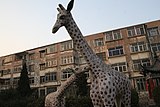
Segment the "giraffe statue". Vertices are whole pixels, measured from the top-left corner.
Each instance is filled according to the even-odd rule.
[[[59,3],[59,8],[57,8],[57,9],[59,13],[57,16],[57,19],[55,24],[53,27],[52,32],[53,34],[57,32],[60,27],[64,26],[68,32],[71,37],[73,41],[74,45],[81,53],[87,62],[89,66],[91,69],[92,78],[90,90],[90,96],[92,100],[94,107],[113,107],[115,102],[116,102],[117,106],[120,107],[120,106],[122,102],[125,107],[130,107],[131,103],[131,92],[130,90],[131,86],[130,81],[127,76],[126,76],[122,73],[113,69],[112,68],[112,67],[104,62],[95,54],[91,48],[87,43],[76,23],[73,18],[71,13],[72,7],[73,9],[74,0],[71,0],[68,5],[66,10],[61,3],[60,5]]]
[[[83,68],[77,68],[73,71],[75,71],[74,74],[71,75],[59,88],[56,92],[53,92],[47,95],[45,99],[45,107],[65,107],[65,100],[64,95],[67,89],[80,77],[82,73],[84,73],[90,69],[91,68],[85,67]]]

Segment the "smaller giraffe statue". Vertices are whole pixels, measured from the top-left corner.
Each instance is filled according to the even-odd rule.
[[[70,76],[67,80],[67,81],[64,82],[59,88],[56,92],[53,92],[47,95],[45,99],[45,107],[65,107],[65,100],[64,95],[66,91],[72,84],[73,83],[80,77],[80,74],[84,73],[90,69],[87,67],[83,68],[81,68],[75,69],[76,72]]]

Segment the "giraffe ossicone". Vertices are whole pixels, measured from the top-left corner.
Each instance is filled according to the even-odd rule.
[[[90,96],[92,100],[94,107],[113,107],[116,100],[116,102],[117,106],[120,107],[120,102],[122,102],[125,107],[130,107],[131,105],[131,86],[130,81],[127,76],[120,72],[113,69],[112,68],[110,65],[108,65],[100,59],[99,58],[93,51],[84,38],[80,30],[74,20],[71,13],[71,10],[73,7],[74,0],[71,0],[66,10],[60,3],[59,8],[57,8],[57,9],[59,13],[58,13],[56,22],[52,30],[52,33],[56,33],[60,27],[64,26],[68,32],[72,39],[74,44],[76,47],[81,53],[87,62],[90,68],[91,68],[92,78],[90,90]]]

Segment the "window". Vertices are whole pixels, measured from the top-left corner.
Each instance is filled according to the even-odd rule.
[[[40,64],[40,70],[44,70],[45,68],[45,63],[41,63],[43,64]]]
[[[106,53],[104,52],[100,53],[95,54],[103,61],[106,61]]]
[[[3,70],[3,75],[5,75],[10,74],[11,70],[12,69],[5,69],[7,70]]]
[[[53,46],[49,46],[47,49],[47,53],[52,53],[57,52],[57,48],[56,45],[51,45]]]
[[[139,71],[140,69],[140,64],[141,64],[139,60],[133,60],[133,70],[135,71]]]
[[[45,81],[45,76],[40,76],[40,83],[44,83]]]
[[[3,63],[8,63],[12,62],[12,56],[8,56],[4,58],[6,59],[3,60]]]
[[[29,65],[29,72],[34,72],[35,69],[34,66],[35,68],[34,63],[33,65]]]
[[[104,46],[104,43],[103,38],[98,38],[100,39],[96,39],[94,40],[95,46]]]
[[[57,77],[57,73],[55,72],[52,72],[45,74],[45,82],[49,82],[56,81]]]
[[[29,60],[34,60],[35,58],[35,53],[31,53],[30,55],[29,53]]]
[[[145,31],[144,26],[138,26],[134,29],[136,29],[136,34],[139,35],[144,35],[145,33]]]
[[[106,41],[110,41],[114,40],[112,34],[112,32],[107,32],[105,33]]]
[[[40,55],[40,58],[44,58],[46,53],[46,50],[41,50],[43,51],[39,51]]]
[[[68,64],[73,63],[74,62],[73,57],[74,56],[67,56],[67,60]]]
[[[108,49],[109,55],[110,56],[115,56],[124,54],[123,49],[123,47],[122,46],[118,46],[118,47]]]
[[[4,81],[4,85],[10,85],[10,79],[5,79]]]
[[[128,36],[131,37],[136,35],[134,27],[129,28],[127,29],[128,31]]]
[[[89,75],[90,70],[88,71],[86,71],[85,73],[87,80],[90,76],[89,77],[90,73]]]
[[[62,56],[61,59],[61,64],[67,64],[67,57],[66,56]]]
[[[127,29],[128,33],[129,38],[130,37],[138,35],[144,35],[145,33],[144,25],[140,25],[140,26],[131,27]]]
[[[141,62],[142,65],[146,67],[150,66],[150,60],[148,59],[142,59]]]
[[[114,31],[113,34],[114,40],[121,39],[122,37],[120,31]]]
[[[145,91],[146,90],[145,87],[145,78],[137,78],[136,80],[138,91]]]
[[[52,93],[50,92],[54,92],[58,89],[55,87],[47,87],[47,94]]]
[[[55,58],[53,58],[49,60],[46,62],[46,67],[52,67],[57,65],[57,59]]]
[[[122,38],[122,35],[120,30],[116,31],[110,32],[106,32],[105,34],[106,38],[106,42],[107,41],[117,40]]]
[[[46,67],[52,67],[52,61],[47,61],[46,63]]]
[[[146,51],[148,50],[148,46],[147,43],[141,42],[137,42],[139,43],[134,43],[130,45],[130,48],[131,52],[135,52]]]
[[[13,78],[13,85],[18,85],[19,78]]]
[[[73,42],[72,41],[68,41],[68,42],[61,43],[61,51],[63,51],[73,49]]]
[[[152,53],[153,52],[155,52],[160,51],[160,43],[154,43],[156,44],[151,44]]]
[[[66,79],[70,77],[73,73],[73,70],[69,68],[64,70],[63,69],[61,77],[62,79]]]
[[[34,77],[30,77],[32,78],[29,78],[30,84],[34,84]]]
[[[15,61],[17,61],[22,60],[23,56],[24,55],[20,55],[16,54],[15,57]]]
[[[49,72],[51,73],[46,73],[45,76],[40,76],[40,83],[52,82],[57,80],[57,73],[55,72]]]
[[[150,66],[150,60],[148,59],[141,59],[139,60],[133,60],[133,70],[135,71],[139,71],[140,69],[140,64],[144,66]]]
[[[40,89],[39,92],[39,96],[45,96],[46,95],[45,90],[46,89]]]
[[[21,66],[16,66],[15,65],[14,70],[13,72],[17,73],[15,72],[21,72],[22,68]]]
[[[61,58],[61,62],[62,66],[64,64],[70,64],[74,62],[73,56],[69,55],[70,56],[62,56]]]
[[[4,76],[3,75],[3,70],[1,70],[0,73],[0,77]]]
[[[118,71],[122,72],[126,72],[127,70],[127,65],[124,61],[123,63],[112,64],[112,68]]]
[[[149,36],[154,36],[159,35],[158,27],[152,27],[154,28],[149,28],[147,29],[148,31]]]

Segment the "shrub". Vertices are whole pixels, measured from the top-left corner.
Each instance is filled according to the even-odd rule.
[[[153,98],[157,106],[160,107],[160,86],[158,86],[154,88],[153,91]]]
[[[66,98],[66,107],[93,107],[91,100],[89,96],[82,96],[80,97],[70,97]]]
[[[37,94],[36,91],[37,90],[33,90],[32,94],[31,95],[26,97],[22,97],[17,91],[16,89],[8,89],[10,90],[6,90],[2,92],[0,92],[0,107],[44,107],[44,105],[45,97],[39,97],[35,94]]]
[[[137,91],[134,89],[132,89],[131,92],[131,107],[139,107],[139,97]]]
[[[45,97],[41,97],[37,98],[30,97],[29,99],[28,97],[27,106],[28,107],[44,107],[45,99]]]

